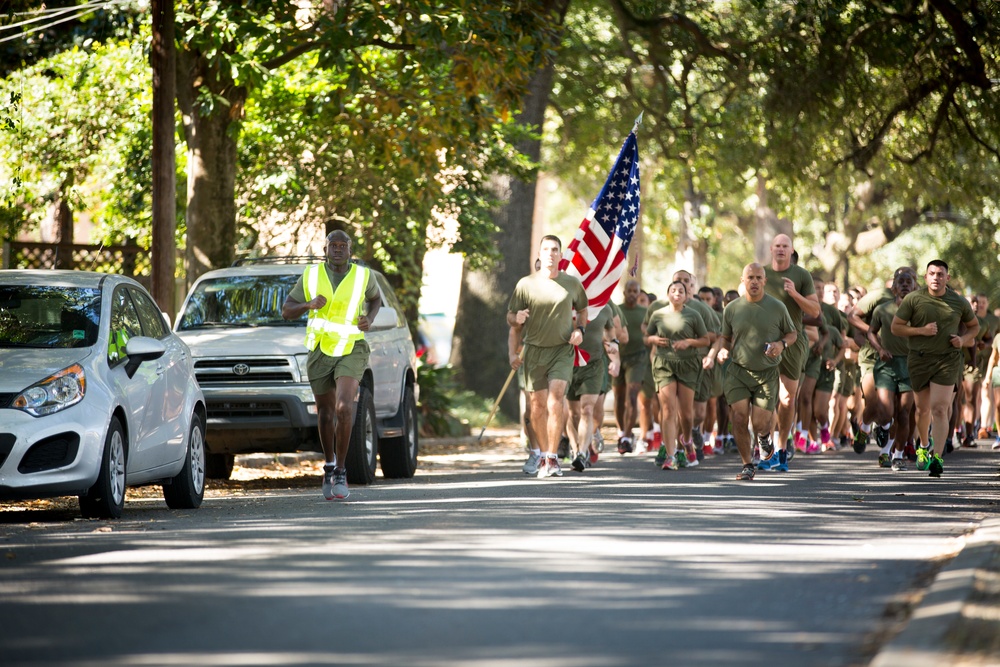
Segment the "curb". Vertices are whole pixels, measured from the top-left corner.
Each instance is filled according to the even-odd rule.
[[[993,565],[995,570],[1000,564],[1000,517],[984,520],[977,529],[965,539],[963,548],[937,575],[918,606],[911,615],[904,629],[879,651],[869,667],[938,667],[951,663],[957,658],[973,654],[947,641],[948,634],[956,630],[964,618],[963,609],[975,590],[977,573]],[[966,633],[954,633],[961,638]]]

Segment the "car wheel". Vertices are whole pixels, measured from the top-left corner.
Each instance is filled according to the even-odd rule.
[[[206,464],[205,468],[206,478],[226,480],[230,479],[233,470],[235,458],[234,454],[215,454],[206,452]]]
[[[378,448],[378,439],[376,425],[376,417],[373,399],[369,390],[363,384],[359,389],[359,395],[355,419],[351,434],[351,439],[347,456],[346,466],[348,481],[352,484],[366,485],[374,481],[376,472]]]
[[[167,505],[172,509],[193,509],[200,506],[204,497],[205,479],[205,452],[204,429],[200,415],[193,415],[185,461],[181,471],[168,483],[163,485],[163,494]]]
[[[404,392],[403,401],[400,407],[403,418],[403,435],[395,438],[386,438],[379,441],[379,456],[383,475],[388,478],[409,478],[413,477],[417,468],[417,462],[419,450],[419,431],[416,402],[412,386],[407,385]]]
[[[86,494],[79,497],[79,503],[81,512],[85,518],[119,518],[122,514],[124,506],[126,479],[126,452],[124,431],[118,419],[112,418],[108,430],[102,455],[100,469],[96,481]]]

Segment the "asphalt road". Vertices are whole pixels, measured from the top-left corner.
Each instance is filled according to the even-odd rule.
[[[154,493],[130,497],[122,521],[86,521],[61,508],[0,511],[0,658],[4,665],[147,666],[162,665],[440,665],[578,667],[673,665],[866,665],[901,626],[942,564],[959,550],[964,536],[998,508],[998,452],[967,449],[946,457],[944,478],[932,479],[914,469],[896,473],[878,468],[872,451],[795,457],[791,473],[760,473],[753,483],[737,483],[738,457],[730,454],[678,472],[659,471],[649,457],[606,455],[584,475],[567,470],[562,479],[536,480],[519,472],[523,456],[508,438],[483,447],[427,443],[424,465],[413,481],[379,480],[371,487],[353,487],[348,502],[325,502],[316,477],[302,475],[214,487],[200,511],[172,511]]]

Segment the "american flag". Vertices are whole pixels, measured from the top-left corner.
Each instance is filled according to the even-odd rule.
[[[608,302],[626,267],[627,252],[640,218],[640,182],[638,152],[635,128],[626,139],[604,185],[564,253],[559,266],[561,270],[580,279],[588,296],[588,319],[593,319]],[[577,365],[585,365],[587,355],[577,349]]]

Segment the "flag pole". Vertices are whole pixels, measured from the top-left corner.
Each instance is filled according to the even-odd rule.
[[[479,435],[477,442],[481,440],[486,429],[491,422],[497,410],[500,401],[507,390],[517,370],[512,368],[495,401],[487,419]],[[518,354],[518,358],[523,360],[526,348],[523,344],[520,351]]]
[[[636,132],[642,121],[644,113],[642,110],[639,115],[635,120],[634,125],[632,129],[632,133]]]

